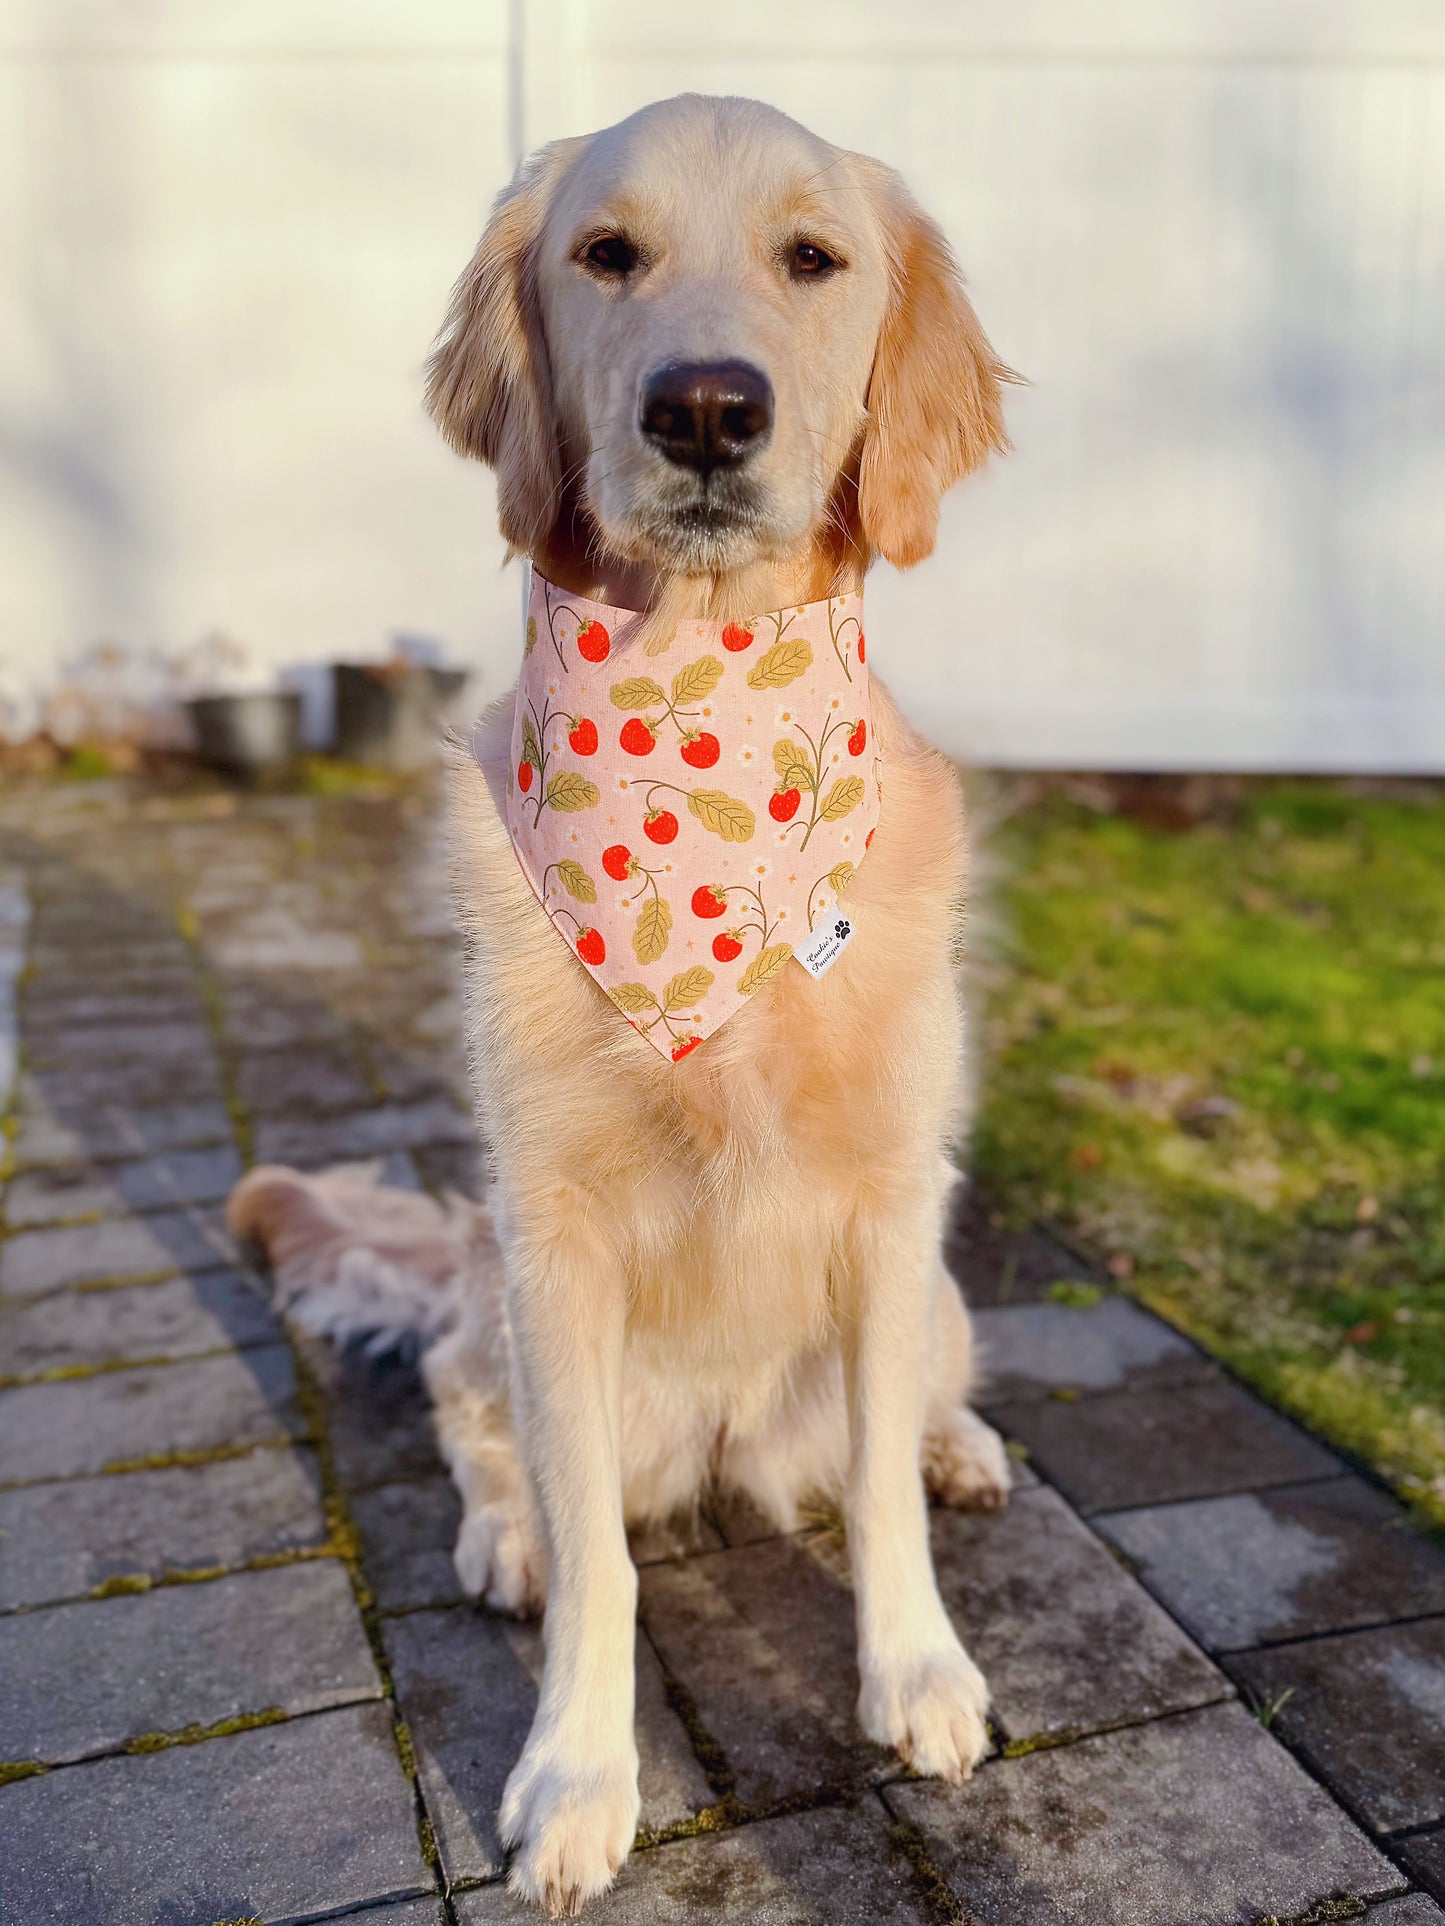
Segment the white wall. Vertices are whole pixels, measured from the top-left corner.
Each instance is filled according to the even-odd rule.
[[[0,247],[20,273],[0,282],[0,530],[0,661],[34,679],[57,652],[101,634],[176,642],[221,624],[277,661],[379,652],[393,629],[438,634],[500,686],[514,654],[515,587],[500,574],[486,479],[446,455],[418,406],[421,358],[515,141],[583,130],[682,87],[753,93],[899,165],[952,232],[995,343],[1034,383],[1010,405],[1018,453],[954,496],[934,562],[873,586],[878,664],[949,748],[985,761],[1074,765],[1445,768],[1445,11],[1433,0],[1019,0],[1013,5],[741,0],[705,12],[655,0],[249,0],[0,0]]]

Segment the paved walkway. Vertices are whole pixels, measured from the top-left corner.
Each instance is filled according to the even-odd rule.
[[[0,801],[0,1085],[17,1035],[20,1055],[0,1245],[0,1793],[0,1918],[9,1926],[176,1926],[313,1920],[360,1912],[377,1926],[470,1926],[525,1917],[506,1894],[495,1826],[499,1790],[527,1730],[541,1655],[538,1632],[476,1613],[458,1598],[448,1553],[457,1513],[410,1372],[369,1370],[296,1345],[223,1235],[217,1207],[246,1160],[385,1156],[394,1182],[468,1184],[474,1164],[457,1050],[458,1014],[434,825],[422,804],[155,798],[57,784]],[[1048,1289],[1079,1267],[1042,1237],[1006,1238],[980,1216],[957,1258],[992,1354],[994,1415],[1019,1450],[1019,1492],[999,1518],[934,1517],[944,1596],[995,1688],[996,1752],[962,1790],[915,1781],[856,1736],[849,1591],[836,1535],[769,1536],[739,1513],[709,1519],[688,1554],[644,1544],[639,1668],[644,1838],[598,1921],[978,1922],[980,1926],[1195,1926],[1356,1918],[1387,1926],[1444,1922],[1445,1870],[1445,1565],[1371,1483],[1232,1383],[1171,1330],[1122,1298]]]

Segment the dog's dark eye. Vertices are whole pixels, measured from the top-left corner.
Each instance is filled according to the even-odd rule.
[[[838,267],[838,261],[818,244],[807,241],[799,241],[793,247],[790,258],[790,270],[795,278],[823,279]]]
[[[584,264],[601,274],[611,276],[623,276],[632,271],[637,262],[637,250],[621,236],[609,235],[599,237],[590,243],[584,255]]]

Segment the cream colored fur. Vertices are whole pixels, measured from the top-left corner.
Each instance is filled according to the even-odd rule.
[[[874,682],[883,815],[846,901],[856,938],[822,981],[790,968],[677,1066],[641,1044],[548,923],[518,868],[502,818],[510,698],[491,709],[449,765],[455,899],[465,944],[470,1065],[494,1179],[484,1210],[410,1222],[419,1258],[409,1278],[355,1180],[253,1172],[232,1213],[305,1278],[297,1305],[317,1322],[346,1323],[326,1294],[346,1276],[383,1329],[444,1297],[425,1364],[443,1448],[465,1500],[457,1566],[469,1588],[504,1610],[546,1607],[547,1661],[535,1723],[502,1805],[513,1887],[558,1913],[605,1889],[628,1852],[638,1812],[632,1676],[636,1582],[624,1530],[689,1509],[715,1485],[745,1491],[786,1529],[818,1498],[843,1506],[857,1602],[861,1725],[923,1773],[962,1779],[984,1749],[987,1691],[940,1604],[928,1550],[924,1480],[949,1504],[1001,1504],[1009,1478],[999,1440],[965,1408],[972,1362],[968,1317],[939,1253],[961,1111],[962,1023],[956,976],[965,839],[955,777]],[[997,362],[967,302],[942,237],[879,164],[833,149],[756,103],[685,98],[539,156],[504,196],[456,298],[432,365],[430,402],[453,443],[498,467],[503,528],[568,589],[655,612],[658,641],[681,614],[752,613],[857,584],[876,550],[906,565],[931,548],[941,491],[1004,442]],[[665,465],[637,432],[637,385],[660,359],[744,355],[766,369],[778,400],[773,438],[701,518],[682,514],[695,482]],[[584,253],[595,234],[629,234],[643,261],[634,280],[599,282]],[[797,238],[823,243],[842,265],[825,283],[805,286],[787,266]],[[907,643],[878,637],[873,660]]]

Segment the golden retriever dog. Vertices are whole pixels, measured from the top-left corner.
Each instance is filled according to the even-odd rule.
[[[512,699],[495,705],[450,757],[450,815],[477,1112],[493,1175],[481,1207],[378,1189],[367,1172],[253,1171],[233,1198],[233,1224],[265,1242],[298,1316],[336,1334],[420,1327],[441,1443],[465,1501],[457,1564],[467,1588],[504,1611],[545,1610],[546,1660],[536,1717],[501,1808],[513,1888],[558,1915],[607,1889],[628,1854],[639,1812],[633,1670],[637,1587],[626,1528],[672,1518],[718,1487],[745,1494],[787,1530],[817,1501],[842,1509],[855,1584],[861,1728],[921,1773],[961,1781],[985,1749],[987,1688],[943,1610],[931,1565],[926,1502],[989,1507],[1004,1502],[1009,1469],[998,1439],[966,1406],[972,1363],[969,1317],[939,1254],[962,1105],[962,1019],[956,977],[965,838],[955,774],[874,685],[873,722],[883,798],[874,847],[847,890],[854,940],[824,979],[785,968],[680,1063],[644,1045],[539,912],[504,823]],[[942,492],[1007,444],[999,396],[1009,375],[984,337],[943,236],[885,165],[829,145],[766,105],[689,95],[539,152],[502,194],[461,282],[430,362],[429,406],[451,444],[496,470],[501,526],[511,546],[567,592],[643,613],[655,635],[684,619],[730,620],[857,590],[874,555],[907,567],[932,550]],[[642,401],[665,370],[687,372],[680,447],[650,431]]]

